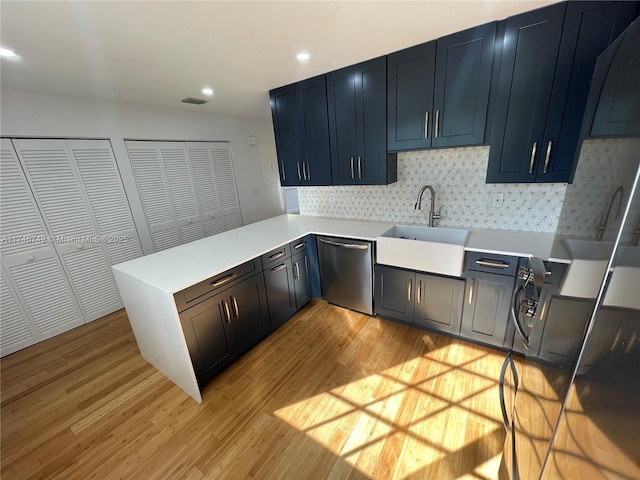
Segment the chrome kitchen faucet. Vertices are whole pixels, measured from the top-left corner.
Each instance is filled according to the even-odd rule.
[[[435,226],[435,220],[439,220],[441,215],[440,207],[437,212],[434,212],[435,204],[435,192],[432,186],[428,185],[424,185],[419,191],[415,206],[416,211],[421,209],[422,194],[423,196],[424,191],[428,189],[430,192],[430,197],[431,202],[429,214],[429,221],[428,225],[431,227]]]

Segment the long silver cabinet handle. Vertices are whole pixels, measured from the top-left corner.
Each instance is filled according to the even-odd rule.
[[[361,161],[361,157],[359,155],[357,158],[358,177],[359,178],[361,179],[362,177]]]
[[[221,279],[214,281],[210,283],[213,287],[218,287],[223,285],[229,282],[238,276],[234,273],[231,274],[226,276]]]
[[[294,249],[298,249],[304,247],[306,245],[306,241],[304,241],[294,246]]]
[[[284,251],[280,251],[268,257],[270,261],[271,260],[275,260],[284,256],[285,254],[285,252]]]
[[[354,171],[354,157],[350,157],[350,161],[351,177],[352,179],[355,178]]]
[[[408,302],[411,302],[412,281],[412,280],[413,279],[409,279],[407,291],[407,296]]]
[[[479,265],[498,268],[509,268],[510,264],[506,263],[489,261],[485,260],[476,260],[475,263]]]
[[[297,171],[298,179],[301,180],[302,180],[300,166],[300,162],[297,162]]]
[[[275,272],[279,271],[286,267],[286,265],[287,264],[283,263],[279,265],[270,269],[270,271]]]
[[[237,299],[234,297],[232,296],[230,297],[234,308],[234,314],[236,319],[239,319],[239,311]]]
[[[532,148],[528,173],[531,174],[533,173],[533,169],[535,161],[535,157],[537,149],[537,142],[534,142]]]
[[[365,250],[369,248],[369,245],[355,244],[349,244],[336,242],[319,238],[318,241],[322,243],[334,246],[345,248],[354,249]]]
[[[417,294],[417,303],[421,303],[422,286],[422,282],[420,281],[418,281]]]
[[[303,176],[304,180],[308,180],[307,172],[306,163],[304,160],[302,163]]]
[[[295,280],[299,280],[300,278],[300,273],[299,264],[298,262],[294,262],[295,276]]]
[[[436,110],[435,123],[435,138],[438,138],[439,132],[439,117],[440,115],[439,110]]]
[[[543,173],[546,174],[548,169],[550,158],[551,151],[552,147],[552,141],[548,141],[548,146],[546,152],[545,160],[543,168]]]
[[[427,139],[428,139],[429,125],[429,111],[425,112],[425,119],[424,138]]]
[[[223,300],[221,302],[224,309],[224,313],[226,314],[226,319],[227,323],[231,324],[231,317],[229,308],[227,303]]]

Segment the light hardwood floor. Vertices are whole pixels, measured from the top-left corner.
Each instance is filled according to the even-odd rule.
[[[315,300],[287,324],[206,385],[200,406],[141,358],[124,310],[1,359],[2,479],[52,478],[71,479],[204,479],[368,479],[417,478],[432,479],[488,479],[496,477],[505,435],[498,400],[498,379],[503,353],[343,309]]]

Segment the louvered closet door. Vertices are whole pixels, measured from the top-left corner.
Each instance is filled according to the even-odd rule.
[[[210,235],[235,228],[243,225],[237,191],[237,186],[232,164],[230,147],[228,142],[187,142],[187,148],[194,178],[202,220],[205,230],[205,235]]]
[[[23,309],[17,296],[10,288],[6,278],[7,276],[3,268],[0,275],[0,356],[4,356],[31,345],[36,342],[37,334],[31,323],[26,320],[27,316]]]
[[[53,247],[29,186],[10,141],[2,138],[0,152],[0,229],[2,233],[0,248],[2,259],[1,325],[2,349],[1,354],[6,355],[61,332],[82,324],[84,320],[63,269]]]
[[[204,230],[204,235],[208,236],[223,232],[224,228],[222,213],[215,180],[212,156],[209,143],[204,143],[188,142],[186,145],[199,207],[201,215],[201,220]]]
[[[176,142],[157,143],[160,153],[170,193],[181,242],[185,243],[199,239],[204,236],[198,207],[193,179],[184,143]]]
[[[144,255],[114,155],[109,141],[103,140],[68,140],[68,144],[81,179],[82,185],[88,199],[101,239],[104,244],[111,265],[121,263]]]
[[[243,224],[237,190],[237,186],[232,163],[230,147],[228,143],[224,142],[217,142],[211,144],[210,148],[214,164],[214,169],[216,180],[216,184],[219,196],[225,230],[230,230],[242,226]]]
[[[204,234],[197,205],[195,190],[184,143],[176,142],[127,141],[126,143],[135,178],[155,251],[159,251],[201,238]]]
[[[53,236],[53,243],[77,296],[86,321],[90,321],[122,308],[122,303],[114,280],[106,250],[93,216],[89,201],[84,191],[72,157],[70,144],[64,140],[17,139],[13,142],[48,230]]]

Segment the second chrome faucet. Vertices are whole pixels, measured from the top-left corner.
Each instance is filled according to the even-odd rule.
[[[429,221],[428,225],[431,227],[435,226],[435,220],[440,220],[440,209],[436,212],[434,211],[435,207],[435,192],[432,186],[428,185],[424,185],[420,190],[417,197],[414,209],[419,210],[421,209],[422,196],[425,190],[430,190],[431,201],[429,215]]]

